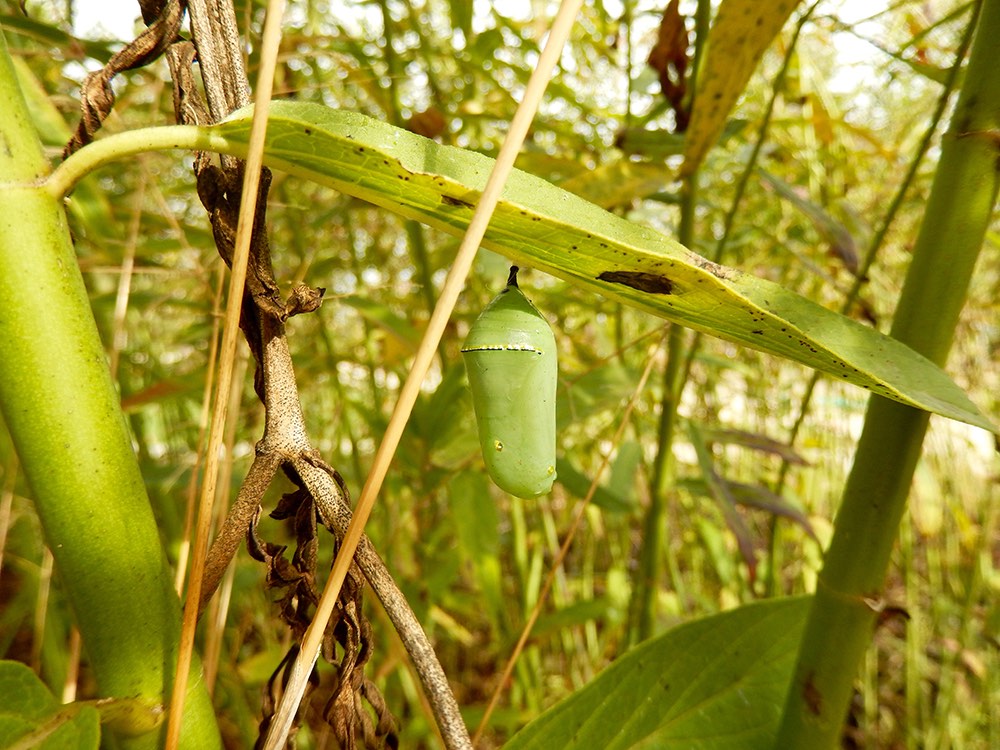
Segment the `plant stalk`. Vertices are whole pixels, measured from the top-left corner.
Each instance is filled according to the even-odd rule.
[[[136,458],[75,255],[62,202],[40,183],[50,170],[20,91],[4,37],[0,32],[0,206],[0,350],[0,408],[34,496],[35,505],[64,588],[73,609],[101,696],[136,699],[150,708],[148,713],[138,712],[116,728],[123,748],[153,748],[159,745],[164,696],[170,690],[180,627],[180,608]],[[189,683],[190,700],[183,718],[183,747],[220,748],[220,740],[210,701],[196,669]]]
[[[874,625],[884,606],[882,588],[929,418],[928,413],[872,396],[854,465],[844,490],[832,540],[820,574],[776,744],[780,748],[831,748],[837,746],[859,663],[870,644]],[[995,60],[995,41],[1000,35],[1000,0],[985,0],[968,67],[949,133],[945,134],[938,167],[891,331],[893,336],[942,365],[950,348],[973,269],[996,203],[1000,178],[996,167],[1000,145],[1000,69]]]
[[[657,591],[659,587],[660,561],[664,554],[664,526],[666,514],[666,493],[674,482],[673,447],[678,417],[677,410],[687,380],[686,353],[690,351],[684,329],[672,324],[668,337],[667,360],[664,372],[660,422],[658,427],[657,450],[650,486],[650,500],[643,519],[643,531],[639,562],[633,577],[633,591],[629,614],[628,645],[634,645],[653,636],[655,628]],[[689,248],[695,235],[695,213],[699,175],[696,170],[683,179],[680,196],[680,214],[677,240]],[[711,6],[707,0],[699,0],[696,11],[695,44],[692,72],[687,84],[689,91],[696,91],[698,73],[710,24]],[[671,555],[669,547],[666,551],[668,559]],[[689,111],[694,105],[689,101]]]

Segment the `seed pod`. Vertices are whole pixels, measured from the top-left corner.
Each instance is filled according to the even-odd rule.
[[[518,497],[531,498],[549,492],[555,477],[555,400],[557,381],[557,362],[554,336],[546,320],[516,285],[517,266],[511,268],[507,286],[489,304],[474,323],[462,349],[472,391],[481,447],[488,473],[500,488]]]

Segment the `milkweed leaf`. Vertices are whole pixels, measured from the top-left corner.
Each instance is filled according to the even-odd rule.
[[[527,725],[504,746],[505,750],[604,748],[610,750],[653,748],[660,750],[771,750],[808,606],[808,597],[767,600],[681,625],[630,650],[584,687]]]
[[[997,432],[996,428],[938,366],[900,342],[827,309],[772,282],[709,261],[654,230],[627,221],[534,176],[515,170],[509,178],[482,244],[518,263],[534,267],[597,293],[711,335],[796,361],[893,400]],[[453,234],[464,233],[493,164],[492,158],[437,143],[357,113],[335,110],[312,103],[272,102],[265,149],[269,166],[316,181]],[[246,154],[252,112],[244,108],[214,127],[190,129],[192,143],[237,155]],[[664,281],[653,292],[649,283],[629,284],[629,275],[646,280],[658,276]],[[177,146],[177,129],[164,129]]]

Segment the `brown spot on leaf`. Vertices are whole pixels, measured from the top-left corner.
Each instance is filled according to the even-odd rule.
[[[621,284],[640,291],[652,294],[671,294],[673,290],[673,282],[665,276],[646,272],[628,271],[604,271],[596,279],[613,283]]]
[[[415,113],[406,123],[407,129],[416,134],[432,139],[438,138],[445,130],[447,124],[444,115],[437,109],[432,107],[424,111]]]
[[[463,200],[442,193],[441,199],[445,205],[463,207],[471,209],[474,208],[473,204]]]
[[[822,706],[822,695],[814,683],[814,674],[810,673],[805,682],[802,688],[803,694],[803,699],[811,713],[818,716],[821,712]]]

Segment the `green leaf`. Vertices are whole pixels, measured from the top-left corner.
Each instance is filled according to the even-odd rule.
[[[36,21],[22,13],[0,14],[0,27],[13,39],[22,36],[54,48],[84,55],[101,63],[106,63],[116,51],[120,43],[113,41],[93,41],[73,36],[51,24]]]
[[[607,483],[609,491],[619,497],[626,498],[632,506],[639,504],[634,492],[636,473],[641,464],[642,458],[642,449],[640,444],[634,441],[624,441],[619,445],[617,453],[611,466]]]
[[[808,466],[809,464],[798,452],[785,443],[761,433],[756,433],[733,429],[702,427],[700,428],[703,438],[708,442],[736,445],[760,452],[780,456],[782,461],[796,466]]]
[[[531,175],[516,170],[511,173],[483,244],[519,263],[535,267],[606,296],[710,334],[797,361],[894,400],[991,430],[996,430],[940,368],[899,342],[820,306],[776,284],[710,262],[663,235],[623,219]],[[272,102],[266,150],[269,165],[318,182],[457,235],[465,231],[494,162],[489,157],[437,143],[357,113],[335,110],[311,103],[282,101]],[[245,153],[252,111],[244,108],[210,131],[235,153]],[[789,13],[795,3],[782,2]]]
[[[418,433],[429,445],[429,458],[435,466],[451,469],[457,469],[468,465],[478,453],[479,443],[473,412],[472,400],[463,363],[459,362],[446,369],[440,385],[429,398],[419,400],[408,428]]]
[[[770,282],[706,260],[662,234],[627,221],[534,176],[515,170],[510,177],[482,244],[519,263],[542,270],[586,289],[697,330],[801,363],[900,402],[990,430],[997,431],[940,368],[905,345]],[[485,156],[440,144],[366,116],[303,102],[273,101],[265,146],[268,165],[326,185],[453,234],[464,233],[494,162]],[[51,175],[48,190],[58,194],[98,161],[158,147],[188,147],[246,155],[252,111],[244,108],[222,123],[208,128],[174,127],[136,131],[99,141],[79,151]]]
[[[634,389],[638,374],[631,371],[617,359],[612,359],[591,369],[575,379],[571,387],[560,389],[557,398],[557,425],[561,429],[605,411],[618,411],[622,403]]]
[[[762,178],[784,199],[793,205],[809,219],[817,231],[852,274],[857,274],[859,267],[859,259],[856,244],[851,233],[844,225],[829,214],[825,209],[802,196],[791,185],[763,169],[759,169]]]
[[[41,681],[26,665],[13,661],[0,661],[0,693],[4,698],[0,711],[0,748],[38,748],[44,750],[97,750],[100,737],[99,714],[93,706],[78,703],[61,705]]]
[[[601,621],[622,622],[624,612],[619,603],[609,594],[592,599],[586,599],[572,603],[546,615],[542,615],[532,629],[532,639],[537,642],[549,636],[561,633],[568,629],[575,628],[592,621]]]
[[[622,130],[617,136],[615,145],[626,154],[637,155],[652,159],[661,159],[682,154],[690,139],[683,134],[674,133],[661,129],[648,129],[640,127],[632,127]],[[722,130],[717,137],[720,145],[741,133],[748,125],[747,119],[733,118],[724,123]],[[661,175],[666,173],[659,164]]]
[[[671,181],[670,175],[664,170],[662,165],[619,159],[586,171],[560,182],[560,187],[604,208],[609,209],[619,206],[627,206],[637,199],[642,199],[667,189]]]
[[[617,750],[640,747],[661,750],[754,750],[772,747],[808,605],[808,598],[785,598],[756,603],[679,626],[629,651],[586,686],[529,724],[505,745],[505,750],[598,748]]]
[[[462,472],[453,477],[448,486],[448,494],[459,547],[464,558],[472,564],[475,575],[494,622],[501,623],[507,618],[507,608],[503,599],[502,572],[500,562],[500,520],[496,506],[490,494],[489,484],[484,473]]]
[[[374,326],[383,330],[392,335],[409,351],[414,351],[419,344],[420,334],[413,326],[410,321],[398,315],[387,306],[377,301],[355,295],[344,296],[340,301],[356,309],[361,314]]]
[[[764,511],[790,519],[801,527],[813,539],[817,538],[807,515],[800,507],[760,485],[751,485],[720,478],[727,488],[728,496],[739,505]],[[711,490],[707,482],[702,478],[684,478],[677,481],[677,487],[697,495],[711,496]]]
[[[449,9],[453,28],[461,30],[466,40],[469,40],[472,34],[472,4],[464,0],[449,0]]]
[[[735,507],[736,502],[727,483],[717,473],[713,456],[696,423],[688,419],[687,426],[691,443],[695,451],[697,459],[708,494],[718,505],[728,527],[736,539],[741,554],[750,574],[751,580],[755,577],[756,565],[751,532],[745,520],[737,511]]]
[[[589,490],[592,479],[578,470],[575,465],[565,458],[557,458],[557,480],[567,490],[578,498],[584,498]],[[634,499],[634,493],[623,495],[617,493],[605,485],[598,485],[590,503],[611,513],[627,513],[635,509]]]

